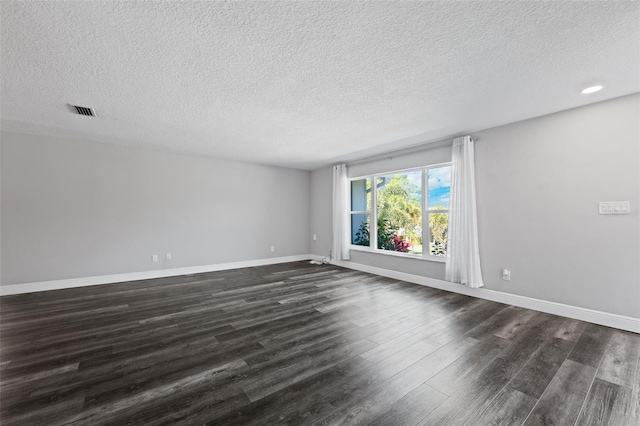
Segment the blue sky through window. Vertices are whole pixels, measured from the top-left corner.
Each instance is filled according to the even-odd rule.
[[[441,207],[445,209],[449,208],[450,191],[451,181],[451,166],[444,166],[442,167],[434,168],[427,170],[428,194],[428,208],[433,209],[436,207]]]
[[[422,190],[421,173],[420,171],[417,171],[413,172],[408,172],[406,175],[410,184],[410,186],[411,192],[422,195],[421,194]]]

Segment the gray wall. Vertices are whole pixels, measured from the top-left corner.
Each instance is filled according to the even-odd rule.
[[[2,261],[1,263],[2,255],[2,225],[1,227],[2,219],[2,190],[1,192],[2,184],[2,138],[0,133],[0,287],[2,284]]]
[[[222,263],[309,253],[309,172],[103,144],[13,133],[1,132],[1,215],[2,285],[19,283]],[[159,263],[152,263],[151,254],[159,254]],[[163,259],[167,252],[173,253],[171,262]],[[270,252],[270,245],[275,245],[275,252]]]
[[[477,192],[481,257],[485,288],[628,316],[640,317],[640,95],[637,94],[475,133],[480,138],[476,145]],[[331,242],[331,169],[312,171],[312,207],[311,230],[318,233],[322,246],[312,245],[313,254],[323,254],[318,250]],[[352,251],[351,256],[354,262],[440,279],[444,278],[444,264]],[[397,157],[351,168],[351,176],[411,166],[411,161]],[[598,201],[613,201],[630,200],[633,214],[629,216],[603,216],[598,214]],[[443,161],[443,147],[413,155],[425,165]],[[501,280],[501,268],[512,269],[512,280],[508,283]]]
[[[311,253],[319,256],[328,257],[332,244],[332,206],[333,176],[332,167],[315,170],[311,172],[311,189],[310,194],[311,198],[310,221],[310,233],[317,235],[317,240],[311,242]]]
[[[0,136],[0,181],[1,283],[6,284],[192,266],[311,253],[327,257],[331,243],[332,168],[308,172],[92,143],[3,132]],[[640,318],[640,121],[640,95],[634,95],[475,133],[480,139],[476,146],[477,191],[483,273],[486,288]],[[351,261],[440,279],[444,277],[444,264],[354,251]],[[351,176],[449,161],[450,148],[440,147],[416,154],[400,155],[351,168]],[[600,216],[597,212],[597,201],[631,200],[632,216]],[[503,267],[512,269],[512,282],[504,283],[499,276]],[[158,254],[161,262],[151,263],[151,254]],[[164,261],[165,252],[173,253],[173,261]]]
[[[480,132],[476,151],[479,228],[483,273],[486,286],[496,290],[629,316],[640,317],[640,218],[639,214],[640,172],[640,95],[634,95]],[[630,200],[634,214],[627,216],[604,216],[598,214],[598,201]],[[512,282],[501,281],[500,270],[505,267],[512,269]]]

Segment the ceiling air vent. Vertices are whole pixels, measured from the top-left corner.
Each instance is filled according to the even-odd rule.
[[[72,106],[74,109],[75,107],[76,112],[81,115],[93,117],[95,117],[95,113],[94,112],[91,108],[73,105]]]

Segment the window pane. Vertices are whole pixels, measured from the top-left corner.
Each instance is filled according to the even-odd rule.
[[[428,210],[448,210],[449,208],[451,177],[451,166],[444,166],[440,167],[427,169],[428,202]]]
[[[418,254],[422,254],[422,170],[413,171],[378,177],[376,182],[377,190],[377,228],[378,236],[377,245],[379,249]]]
[[[369,221],[369,214],[351,214],[351,242],[353,245],[370,246]]]
[[[429,244],[430,254],[437,256],[446,256],[447,248],[448,224],[449,213],[429,213],[429,220],[430,240]]]
[[[351,211],[371,211],[371,179],[363,179],[351,181]]]

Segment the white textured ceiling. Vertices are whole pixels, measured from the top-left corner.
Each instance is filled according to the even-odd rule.
[[[1,116],[4,129],[81,138],[306,169],[512,122],[640,91],[640,10],[638,1],[388,2],[106,2],[72,1],[65,2],[1,1]],[[67,103],[96,108],[98,117],[94,119],[72,114]],[[588,97],[579,93],[581,88],[597,83],[606,88]]]

